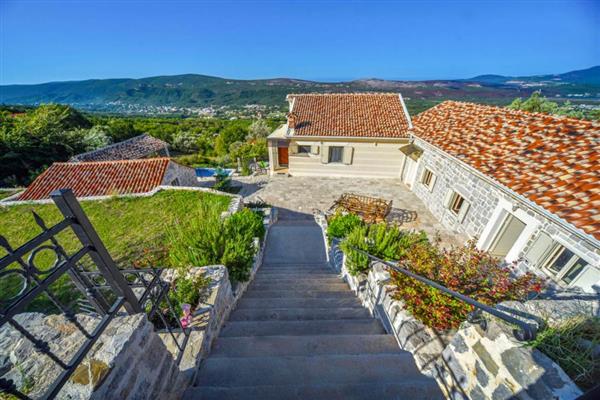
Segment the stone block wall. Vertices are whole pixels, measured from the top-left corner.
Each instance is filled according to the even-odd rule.
[[[464,323],[454,336],[449,345],[443,350],[442,357],[436,363],[438,381],[442,383],[451,399],[469,399],[473,400],[522,398],[523,399],[575,399],[581,395],[581,391],[558,365],[545,355],[537,350],[529,348],[514,339],[510,327],[498,321],[490,320],[485,331],[477,325]]]
[[[527,225],[534,227],[528,239],[518,251],[517,266],[521,272],[529,271],[546,276],[544,272],[534,265],[536,260],[527,260],[526,253],[543,231],[555,241],[563,245],[588,262],[591,267],[600,272],[600,242],[583,233],[576,234],[567,229],[568,222],[560,224],[545,215],[540,207],[507,194],[496,186],[478,176],[470,170],[435,147],[416,137],[415,143],[425,151],[419,160],[415,183],[412,187],[413,192],[419,197],[437,219],[446,227],[476,239],[481,237],[500,201],[508,202],[515,208],[521,209],[531,221]],[[463,221],[459,221],[457,217],[444,206],[447,193],[452,190],[461,194],[470,205]],[[419,181],[426,167],[437,177],[431,191]],[[578,286],[576,279],[572,284]],[[593,291],[590,287],[586,291]]]
[[[173,381],[175,364],[161,339],[154,332],[153,325],[149,322],[144,314],[116,316],[58,394],[58,399],[123,398],[152,398],[163,392]],[[19,390],[26,390],[29,396],[35,398],[43,394],[46,387],[57,378],[62,369],[35,348],[32,343],[10,326],[6,325],[0,329],[0,357],[2,378],[13,380]],[[64,360],[71,358],[83,342],[83,335],[62,315],[46,315],[39,313],[23,313],[14,318],[36,337],[49,343],[52,351],[56,353]],[[90,332],[99,322],[101,318],[85,315],[77,315],[77,320]]]
[[[471,237],[477,237],[481,234],[491,217],[500,197],[500,193],[490,185],[460,166],[454,161],[422,140],[416,139],[415,144],[425,150],[419,161],[415,182],[412,187],[413,192],[419,197],[437,219],[445,226],[458,232],[464,233]],[[470,207],[463,221],[459,221],[456,216],[447,209],[444,204],[446,196],[450,190],[455,190],[460,194],[470,203]],[[423,185],[420,180],[425,168],[430,169],[437,178],[431,190]]]

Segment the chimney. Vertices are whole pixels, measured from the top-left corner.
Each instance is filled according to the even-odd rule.
[[[291,112],[287,114],[288,124],[288,128],[293,129],[295,129],[297,122],[297,116],[295,113]]]

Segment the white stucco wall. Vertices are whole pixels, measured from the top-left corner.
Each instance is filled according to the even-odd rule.
[[[399,178],[401,170],[402,160],[400,149],[408,140],[400,140],[393,142],[372,139],[368,141],[350,140],[318,140],[292,139],[289,146],[319,146],[319,154],[289,154],[289,174],[295,176],[355,177],[368,178]],[[341,163],[323,163],[321,157],[324,146],[330,146],[353,147],[352,162],[348,165]]]

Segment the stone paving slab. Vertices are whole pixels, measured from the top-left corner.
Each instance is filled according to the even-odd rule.
[[[393,179],[336,178],[314,177],[243,177],[235,178],[242,186],[241,194],[248,201],[256,201],[260,199],[276,207],[283,208],[285,213],[312,214],[314,210],[326,211],[343,192],[353,192],[359,194],[393,200],[393,209],[388,219],[399,224],[404,228],[411,229],[423,230],[431,237],[439,234],[442,246],[455,245],[462,245],[467,239],[464,235],[443,227],[409,188],[399,180]]]

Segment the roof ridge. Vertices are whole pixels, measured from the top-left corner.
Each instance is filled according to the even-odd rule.
[[[286,96],[296,97],[294,96],[347,96],[366,95],[370,95],[393,96],[398,96],[401,92],[380,92],[371,91],[367,92],[332,92],[324,93],[320,92],[298,93],[290,93]]]
[[[133,159],[119,160],[95,161],[67,162],[55,162],[51,165],[86,165],[107,164],[130,163],[140,163],[154,161],[171,161],[170,157],[156,157],[152,158]]]

